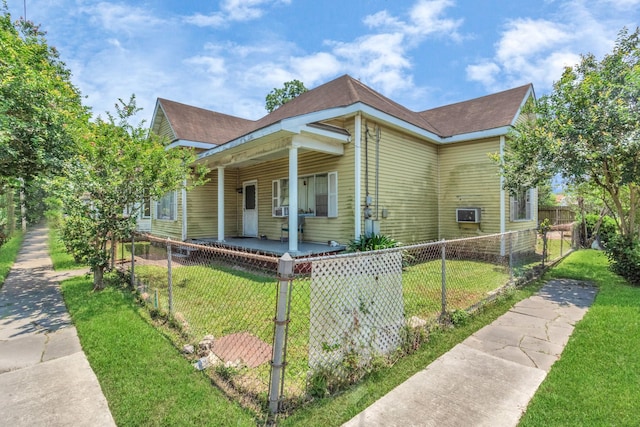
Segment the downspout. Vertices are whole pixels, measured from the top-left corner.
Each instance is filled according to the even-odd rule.
[[[506,193],[504,189],[504,177],[502,173],[500,175],[500,233],[506,233],[506,200],[505,202]],[[504,156],[505,140],[505,136],[500,136],[500,151],[499,158],[502,163]],[[506,252],[504,238],[501,241],[501,256],[505,256]]]
[[[379,125],[376,125],[375,135],[376,137],[376,173],[375,196],[375,220],[379,222],[379,182],[380,174],[379,170],[380,166],[380,143],[381,131]]]
[[[225,209],[224,198],[225,194],[224,190],[225,176],[225,170],[224,166],[218,166],[217,171],[218,186],[217,187],[217,233],[219,242],[224,242],[225,238],[224,234],[225,230]]]
[[[183,182],[182,195],[182,231],[181,240],[184,241],[187,239],[187,192],[186,188],[187,184],[186,178]]]
[[[362,215],[360,201],[361,203],[361,164],[362,160],[361,145],[361,139],[362,135],[361,128],[361,114],[359,111],[355,117],[355,156],[354,173],[355,177],[354,188],[354,239],[359,239],[362,233]]]

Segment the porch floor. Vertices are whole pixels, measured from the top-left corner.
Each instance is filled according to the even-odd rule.
[[[213,244],[242,251],[254,252],[269,255],[281,256],[288,252],[293,258],[313,256],[324,254],[333,254],[341,252],[346,249],[346,245],[330,246],[325,244],[306,242],[298,242],[298,252],[289,252],[289,241],[282,242],[279,240],[266,240],[250,237],[225,237],[225,242],[220,242],[213,238],[192,239],[191,242],[202,244]]]

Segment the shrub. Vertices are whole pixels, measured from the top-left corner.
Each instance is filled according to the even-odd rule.
[[[623,277],[631,284],[635,286],[640,286],[640,241],[636,238],[625,237],[616,235],[611,237],[605,249],[610,262],[610,269],[615,273]]]
[[[602,243],[607,243],[611,238],[617,234],[617,226],[616,222],[611,216],[606,215],[602,217],[602,222],[599,229],[598,234]],[[599,214],[585,214],[585,220],[587,228],[587,240],[593,237],[594,230],[595,226],[600,218]],[[578,218],[576,221],[581,222],[581,218]]]
[[[392,248],[398,247],[399,243],[394,239],[390,237],[383,235],[375,234],[377,235],[362,236],[358,239],[351,240],[347,247],[348,251],[352,252],[363,251],[368,251]]]

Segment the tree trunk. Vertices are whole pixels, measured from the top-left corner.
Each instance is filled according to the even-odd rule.
[[[101,267],[95,267],[93,271],[94,281],[94,286],[93,290],[95,291],[99,291],[104,289],[104,267],[100,266]]]
[[[20,177],[20,201],[21,223],[21,228],[23,233],[26,233],[27,229],[26,206],[25,190],[25,186],[24,179]]]

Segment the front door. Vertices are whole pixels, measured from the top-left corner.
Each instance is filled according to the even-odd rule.
[[[257,181],[243,182],[243,236],[258,237],[258,226],[257,185]]]

